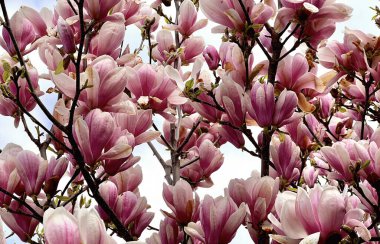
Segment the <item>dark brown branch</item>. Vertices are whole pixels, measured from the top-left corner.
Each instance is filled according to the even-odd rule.
[[[27,203],[19,198],[15,196],[11,193],[0,187],[0,192],[1,192],[6,195],[12,198],[12,199],[16,201],[27,208],[33,215],[34,218],[38,220],[38,221],[42,223],[43,221],[43,217],[38,213]]]

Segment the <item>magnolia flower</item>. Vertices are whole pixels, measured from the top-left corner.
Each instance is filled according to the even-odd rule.
[[[200,206],[200,222],[196,223],[193,222],[184,228],[185,232],[192,237],[206,244],[216,243],[225,244],[230,242],[235,235],[238,228],[242,223],[246,215],[246,207],[243,202],[238,208],[231,198],[221,196],[214,199],[210,196],[206,195]]]
[[[31,211],[26,207],[18,202],[13,199],[8,208],[12,211],[17,213],[12,213],[5,209],[1,209],[0,214],[1,218],[4,222],[21,240],[21,241],[26,242],[32,238],[34,234],[36,228],[39,223],[38,219],[28,216],[29,215],[33,215]],[[35,205],[33,201],[29,199],[24,200],[34,211],[42,216],[43,210]],[[21,212],[28,215],[22,215],[16,212]]]
[[[55,209],[48,209],[45,213],[43,219],[45,241],[49,244],[57,243],[70,244],[90,243],[99,244],[106,244],[117,243],[107,233],[103,222],[97,213],[94,209],[79,209],[79,211],[75,217],[64,208],[62,206]]]
[[[86,119],[79,118],[75,121],[73,129],[74,138],[82,152],[85,162],[90,165],[94,165],[97,161],[107,159],[111,160],[116,159],[126,158],[132,153],[132,147],[124,142],[129,141],[123,135],[116,140],[111,141],[112,136],[116,127],[113,116],[107,112],[103,112],[98,109],[94,109],[84,118]]]
[[[229,118],[229,121],[234,125],[238,127],[244,124],[247,110],[247,106],[249,102],[249,98],[248,94],[246,94],[241,86],[233,81],[230,77],[226,76],[222,77],[222,82],[217,88],[215,96],[218,103],[224,107]]]
[[[57,25],[57,30],[60,38],[62,42],[63,48],[65,52],[66,53],[71,54],[69,53],[74,53],[76,52],[76,48],[74,40],[74,34],[72,29],[70,25],[61,17],[59,17]]]
[[[279,127],[287,124],[291,122],[291,118],[296,108],[297,104],[297,98],[296,94],[292,91],[283,90],[276,101],[274,97],[274,89],[272,84],[261,84],[260,82],[256,82],[253,86],[251,92],[251,101],[252,107],[248,111],[249,115],[255,120],[260,127],[266,127],[272,125]]]
[[[246,203],[248,207],[249,211],[247,220],[249,224],[247,226],[252,239],[256,242],[258,241],[258,232],[262,230],[260,225],[267,219],[267,216],[271,211],[274,205],[276,197],[278,193],[279,187],[279,179],[274,180],[274,179],[268,176],[264,177],[260,177],[258,171],[253,171],[251,177],[246,180],[239,179],[235,179],[231,180],[228,186],[228,193],[237,205],[241,205],[242,203]]]
[[[220,59],[218,52],[214,46],[209,45],[205,50],[204,48],[203,55],[204,59],[205,59],[210,70],[215,70],[218,68]]]
[[[102,55],[109,55],[116,60],[120,52],[120,46],[123,40],[124,40],[125,32],[124,18],[122,15],[121,18],[116,21],[108,21],[103,24],[97,35],[92,38],[90,44],[89,49],[89,53],[93,54],[98,57]],[[89,1],[98,2],[100,1],[90,0]],[[107,2],[108,1],[102,1]]]
[[[230,0],[225,1],[211,0],[200,0],[200,6],[202,11],[208,19],[212,20],[212,21],[232,29],[239,31],[243,31],[244,25],[247,21],[246,16],[240,5],[238,1]],[[243,0],[243,4],[248,11],[248,15],[252,23],[257,24],[263,24],[267,22],[273,14],[274,9],[270,6],[265,4],[271,1],[265,1],[265,3],[260,3],[256,4],[252,1]]]
[[[85,0],[84,3],[84,7],[91,18],[95,19],[96,20],[100,20],[106,17],[111,9],[117,4],[121,1],[119,0]]]
[[[331,186],[323,189],[318,185],[308,192],[299,187],[297,193],[286,191],[278,195],[275,205],[275,212],[269,214],[268,219],[272,222],[274,229],[279,235],[286,236],[290,242],[300,240],[314,233],[320,232],[320,242],[327,243],[331,241],[341,240],[347,233],[341,230],[342,225],[346,225],[358,234],[362,238],[367,241],[372,237],[364,223],[367,217],[364,211],[358,208],[349,208],[349,199],[339,192],[337,188]]]
[[[14,36],[19,49],[22,54],[25,54],[33,50],[30,48],[26,51],[26,47],[34,41],[36,37],[33,27],[32,23],[27,19],[23,15],[19,10],[10,18],[10,27]],[[6,28],[2,28],[2,37],[0,37],[0,45],[8,52],[10,56],[16,55],[16,50],[14,46],[9,33]]]
[[[278,137],[272,137],[272,141],[270,147],[270,154],[274,165],[277,172],[278,176],[290,183],[291,182],[298,177],[300,173],[298,168],[301,164],[300,153],[300,148],[296,146],[296,145],[288,135],[281,135]]]
[[[31,196],[32,195],[37,195],[41,192],[42,185],[45,180],[45,178],[48,166],[48,162],[39,156],[34,153],[30,151],[24,150],[17,154],[15,163],[20,179],[23,183],[25,187],[26,194]]]
[[[50,161],[49,162],[45,177],[45,181],[44,190],[46,194],[54,194],[56,191],[60,180],[65,173],[68,167],[69,162],[67,158],[66,157],[62,157],[58,159],[51,157]]]
[[[163,186],[163,197],[167,205],[173,212],[173,214],[167,213],[165,212],[166,215],[176,220],[179,225],[187,225],[189,222],[197,220],[198,209],[199,205],[199,198],[196,194],[194,200],[192,186],[191,188],[190,184],[183,180],[179,180],[174,186],[169,186],[165,184]]]
[[[19,187],[23,184],[20,181],[20,177],[17,172],[16,165],[16,158],[18,153],[22,151],[21,147],[15,144],[10,143],[5,146],[0,154],[0,187],[11,193],[17,192],[21,190],[21,192],[25,191],[24,187]],[[11,197],[3,193],[0,193],[0,205],[3,206],[3,204],[8,205],[11,203]]]
[[[124,16],[125,22],[125,26],[133,24],[138,21],[140,20],[141,16],[139,16],[139,10],[141,9],[142,3],[138,1],[132,0],[123,0],[125,1],[121,1],[112,8],[113,12],[121,12]],[[155,20],[158,22],[158,19]]]
[[[335,142],[331,147],[327,146],[321,148],[321,154],[325,160],[335,171],[329,174],[330,178],[344,180],[347,182],[353,181],[353,176],[356,172],[353,171],[353,169],[357,168],[357,164],[362,165],[366,163],[366,161],[370,159],[370,157],[365,147],[358,142],[351,140],[342,140],[344,141]]]
[[[116,185],[118,190],[118,194],[123,194],[121,193],[129,191],[133,192],[137,192],[138,191],[138,187],[142,181],[143,178],[142,171],[141,167],[137,165],[128,169],[118,173],[110,178],[110,182],[111,181]]]
[[[301,23],[303,27],[302,37],[309,37],[310,43],[313,47],[317,47],[321,41],[330,37],[334,32],[336,23],[344,21],[348,19],[353,9],[342,3],[338,3],[334,0],[330,1],[296,0],[281,0],[282,7],[277,14],[274,26],[277,31],[281,31],[288,23],[292,23],[291,28],[293,30],[297,23]],[[301,33],[300,31],[296,31],[294,35],[297,39]]]
[[[179,11],[178,25],[168,25],[169,28],[172,29],[178,30],[179,33],[184,36],[189,36],[194,32],[206,26],[208,20],[204,19],[197,21],[197,11],[194,4],[191,0],[185,0],[181,3]]]

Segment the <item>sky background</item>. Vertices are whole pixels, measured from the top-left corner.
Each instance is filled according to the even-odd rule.
[[[259,170],[260,166],[258,160],[235,148],[230,144],[226,144],[221,148],[225,158],[223,166],[211,176],[215,184],[212,188],[206,189],[200,189],[196,192],[202,197],[205,194],[209,194],[215,197],[219,195],[223,195],[224,188],[228,186],[229,180],[235,178],[248,178],[253,170]],[[134,150],[134,154],[142,158],[139,163],[142,167],[144,180],[140,186],[141,195],[147,197],[149,203],[152,207],[150,211],[156,212],[156,215],[151,225],[157,227],[162,217],[160,209],[168,210],[162,199],[162,185],[164,181],[164,172],[161,166],[157,160],[153,155],[147,145],[141,145]],[[379,29],[370,21],[374,13],[369,7],[380,3],[378,0],[348,0],[346,1],[338,1],[350,5],[353,9],[352,18],[348,21],[337,25],[337,31],[330,40],[335,40],[342,41],[344,28],[359,29],[366,33],[370,33],[375,35],[379,35]],[[20,145],[24,148],[38,152],[37,148],[28,138],[21,125],[16,129],[13,125],[13,118],[0,116],[0,148],[2,148],[8,143],[12,142]],[[16,0],[8,0],[6,3],[10,17],[22,5],[29,6],[39,10],[43,7],[53,8],[55,1],[49,0],[28,0],[24,1]],[[132,51],[138,46],[140,41],[140,32],[135,26],[128,26],[125,41],[129,43]],[[211,44],[218,47],[221,40],[221,35],[210,35],[209,31],[213,24],[209,21],[209,25],[201,31],[196,32],[196,35],[204,36],[207,44]],[[232,243],[251,243],[251,240],[246,230],[241,227]],[[28,56],[40,73],[47,73],[41,62],[38,62],[38,54],[32,54]],[[41,98],[48,108],[52,109],[56,100],[55,96],[50,95],[46,95]],[[33,114],[50,127],[50,124],[39,110],[35,109]],[[50,87],[51,83],[45,80],[41,80],[40,85],[43,91]],[[7,243],[21,243],[17,237],[13,236],[7,240]],[[151,231],[144,231],[142,240],[151,235]],[[255,55],[255,61],[263,58],[262,53]],[[164,152],[164,148],[156,144],[160,152]],[[169,159],[168,155],[163,153],[164,158]],[[5,233],[10,233],[8,228]],[[251,147],[248,142],[248,148],[253,148]]]

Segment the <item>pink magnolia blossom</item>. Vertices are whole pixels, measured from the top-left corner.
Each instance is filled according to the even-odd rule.
[[[335,69],[339,72],[338,77],[352,71],[359,72],[364,72],[368,69],[367,57],[363,46],[373,42],[371,37],[361,38],[360,37],[364,36],[363,33],[358,33],[349,29],[346,29],[344,35],[344,39],[343,43],[335,41],[331,42],[321,46],[318,51],[318,56],[321,63],[324,67],[329,68]]]
[[[3,150],[0,154],[0,187],[5,190],[11,193],[21,190],[21,192],[25,191],[24,186],[20,187],[21,183],[19,174],[17,173],[16,164],[16,158],[18,153],[22,151],[21,147],[15,144],[7,144],[3,149]],[[3,207],[3,204],[8,205],[11,203],[11,197],[3,193],[0,193],[0,203]]]
[[[301,150],[306,150],[311,146],[314,139],[310,131],[307,127],[303,122],[302,119],[298,119],[293,121],[285,126],[286,131],[287,131],[292,139]],[[315,128],[308,124],[310,129],[314,132]]]
[[[147,244],[163,244],[180,243],[183,238],[183,234],[182,230],[181,232],[177,223],[174,219],[168,217],[164,217],[166,218],[160,222],[160,229],[158,234],[154,233],[150,238],[146,240]]]
[[[59,17],[57,25],[57,28],[60,39],[61,39],[64,51],[69,54],[71,53],[75,53],[76,52],[76,48],[74,40],[74,35],[73,30],[72,30],[70,25],[61,17]]]
[[[183,44],[183,51],[180,56],[182,64],[186,64],[193,63],[196,59],[203,51],[205,47],[205,43],[203,37],[197,36],[192,36],[184,41]]]
[[[75,139],[83,155],[85,162],[90,165],[94,165],[98,160],[109,159],[119,159],[128,157],[131,153],[132,149],[130,145],[126,144],[124,138],[120,138],[114,142],[116,143],[108,146],[108,144],[115,129],[115,124],[114,119],[110,113],[100,111],[98,108],[89,112],[85,119],[79,118],[75,121],[73,131]],[[103,154],[103,150],[107,147],[107,149]]]
[[[47,25],[45,19],[44,19],[42,10],[39,12],[38,12],[32,8],[27,6],[21,6],[20,9],[20,11],[26,19],[30,21],[30,22],[33,26],[33,28],[37,36],[37,37],[41,37],[47,35]]]
[[[378,204],[378,194],[375,188],[373,188],[369,182],[365,180],[365,181],[359,183],[359,186],[364,194],[360,193],[359,193],[357,189],[353,189],[353,191],[355,194],[360,200],[364,207],[362,208],[366,211],[372,214],[373,212],[377,210],[372,206],[377,206]]]
[[[244,203],[246,203],[249,209],[248,218],[248,230],[250,234],[252,239],[256,242],[258,241],[258,233],[262,227],[260,226],[267,218],[267,216],[271,211],[274,205],[275,201],[279,188],[279,179],[274,180],[274,179],[268,176],[260,178],[259,173],[254,171],[251,177],[246,180],[239,179],[235,179],[231,180],[228,186],[228,192],[231,197],[237,205]]]
[[[210,69],[211,70],[215,70],[217,69],[219,65],[220,59],[218,52],[214,46],[209,45],[203,52],[203,56],[207,63],[207,64]]]
[[[245,140],[241,131],[238,131],[226,125],[222,125],[217,128],[220,135],[222,139],[229,142],[235,146],[237,148],[241,148],[244,146],[245,142]],[[228,117],[226,116],[224,117],[222,117],[222,121],[228,121],[226,117]]]
[[[302,0],[298,1],[288,0],[281,0],[283,7],[278,12],[275,22],[275,29],[279,31],[283,30],[286,25],[290,22],[292,22],[291,29],[295,29],[296,23],[303,25],[303,37],[310,37],[310,44],[316,48],[321,41],[330,37],[334,32],[336,23],[344,21],[348,19],[353,9],[342,3],[338,3],[334,0],[330,1],[324,1]],[[300,35],[299,29],[294,36],[298,38]]]
[[[247,21],[244,13],[238,1],[236,0],[219,1],[215,0],[200,0],[200,6],[202,11],[206,16],[206,17],[214,22],[235,30],[239,31],[243,31],[244,25]],[[248,12],[249,17],[251,22],[255,24],[263,24],[267,22],[273,14],[274,9],[270,6],[264,3],[260,3],[256,4],[254,2],[245,0],[243,3]]]
[[[26,194],[30,196],[33,195],[37,195],[41,192],[42,185],[45,180],[45,178],[48,166],[48,162],[39,156],[34,153],[30,151],[24,150],[17,154],[15,163],[20,179],[23,183],[25,187]]]
[[[142,108],[147,109],[151,109],[155,112],[161,113],[160,114],[165,117],[169,116],[163,111],[167,109],[168,102],[176,103],[176,99],[179,95],[179,91],[174,81],[168,77],[163,68],[163,67],[158,68],[158,70],[154,70],[152,66],[147,64],[136,66],[135,71],[130,70],[127,79],[127,88],[132,94],[133,100],[137,102]]]
[[[120,52],[120,46],[124,38],[125,34],[124,17],[123,16],[115,21],[108,21],[104,23],[96,36],[92,38],[89,49],[89,53],[93,54],[98,57],[102,55],[109,55],[113,58],[117,58]],[[98,2],[99,1],[90,0],[94,2]]]
[[[32,43],[36,39],[36,35],[34,31],[32,23],[24,17],[20,11],[18,11],[10,18],[10,27],[14,36],[19,49],[21,53],[25,54],[32,50],[26,50],[27,46]],[[2,37],[0,37],[0,45],[8,52],[10,56],[16,56],[16,50],[12,42],[10,35],[6,29],[7,28],[2,28]]]
[[[164,212],[169,217],[175,219],[179,225],[186,225],[192,221],[197,221],[198,217],[199,198],[197,194],[196,194],[194,199],[192,188],[189,183],[183,180],[179,180],[174,186],[169,186],[165,184],[163,186],[163,197],[167,205],[173,212],[173,214]]]
[[[107,204],[111,209],[115,209],[117,201],[118,193],[118,189],[116,185],[113,181],[106,181],[99,186],[99,192],[102,197]],[[100,216],[103,220],[107,222],[109,221],[109,217],[105,211],[103,210],[101,206],[97,205],[95,208],[98,212]]]
[[[239,46],[235,43],[227,42],[223,42],[220,47],[219,52],[220,58],[222,63],[222,67],[225,71],[227,75],[231,77],[234,81],[244,87],[244,86],[246,79],[246,70],[244,62],[244,58],[243,53]],[[253,57],[252,54],[251,57]]]
[[[277,172],[278,176],[290,183],[298,177],[300,173],[298,168],[301,166],[300,152],[300,148],[296,146],[288,134],[283,136],[281,135],[278,137],[272,137],[270,148],[270,154],[274,165]]]
[[[140,20],[139,11],[142,6],[141,2],[133,0],[124,0],[122,1],[121,1],[113,7],[113,12],[121,12],[124,16],[125,22],[125,26],[133,24],[138,21]],[[159,19],[155,20],[158,21],[158,20]]]
[[[141,167],[137,165],[128,169],[118,173],[110,178],[110,181],[114,182],[117,186],[118,192],[119,195],[125,192],[129,191],[137,193],[138,191],[138,187],[142,181],[143,178],[142,171]]]
[[[309,72],[309,66],[307,61],[305,57],[301,54],[297,54],[294,56],[289,55],[280,62],[278,67],[277,78],[279,82],[279,87],[282,89],[287,88],[285,89],[291,90],[297,93],[301,93],[305,89],[311,89],[316,91],[320,93],[324,91],[325,87],[323,83],[313,72]]]
[[[353,178],[354,173],[352,169],[356,168],[356,164],[363,164],[369,159],[369,155],[365,147],[358,142],[351,140],[346,139],[342,141],[336,142],[330,147],[328,146],[322,147],[320,152],[325,160],[335,171],[330,174],[330,178],[344,180],[350,182]]]
[[[221,117],[222,116],[222,112],[214,107],[204,104],[196,102],[190,102],[191,105],[196,111],[197,112],[206,119],[210,121],[210,122],[214,122],[218,121]],[[201,100],[216,106],[215,102],[213,100],[211,97],[203,93],[196,97]]]
[[[292,91],[283,90],[275,102],[273,84],[263,84],[256,82],[253,86],[251,92],[251,100],[252,108],[248,112],[251,117],[257,122],[260,127],[266,127],[272,125],[279,127],[287,124],[291,122],[291,117],[293,114],[297,105],[297,98],[296,94]]]
[[[162,63],[164,62],[170,64],[175,60],[177,54],[175,53],[176,51],[176,47],[172,33],[169,31],[164,29],[159,31],[158,32],[156,37],[157,43],[157,45],[153,48],[152,53],[152,57]]]
[[[302,172],[302,176],[305,183],[308,187],[313,188],[319,175],[320,170],[315,168],[315,167],[307,165],[303,170]]]
[[[194,32],[206,26],[208,20],[204,19],[197,21],[197,11],[194,4],[191,0],[184,0],[181,4],[180,6],[179,13],[178,25],[169,26],[167,27],[172,27],[184,36],[187,37],[191,35]]]
[[[152,120],[152,110],[148,109],[149,110],[138,110],[133,114],[119,113],[115,114],[115,122],[121,129],[125,129],[129,132],[133,134],[135,138],[135,144],[138,145],[154,139],[159,136],[159,132],[148,130],[152,125],[153,121]]]
[[[206,244],[217,243],[223,244],[228,243],[232,240],[235,235],[238,228],[242,223],[246,215],[246,207],[243,202],[238,208],[230,197],[224,197],[220,196],[215,199],[208,195],[206,195],[200,206],[200,225],[192,222],[185,228],[185,232],[192,237]]]
[[[245,123],[245,119],[247,110],[248,103],[250,102],[248,94],[246,94],[241,86],[233,81],[229,76],[225,76],[222,78],[222,82],[219,86],[216,91],[215,97],[219,104],[223,106],[229,118],[229,121],[234,125],[239,127]]]
[[[5,87],[6,90],[11,93],[10,95],[18,99],[19,103],[29,112],[33,110],[36,106],[36,102],[31,93],[31,90],[27,81],[25,77],[20,77],[16,80],[11,80],[11,76],[9,78],[10,80],[4,80],[2,79],[8,75],[11,75],[11,70],[4,70],[4,67],[8,66],[12,69],[14,65],[14,61],[7,60],[3,60],[4,65],[0,68],[0,72],[1,76],[0,81]],[[0,92],[0,113],[5,116],[11,116],[15,118],[15,125],[17,128],[19,121],[20,117],[18,111],[19,109],[17,104],[10,98],[4,96],[3,92]],[[27,65],[27,68],[30,80],[34,93],[38,97],[44,94],[40,89],[38,82],[39,78],[37,69],[30,65]],[[19,66],[14,66],[17,67],[19,70]],[[10,63],[7,62],[10,61]]]
[[[49,209],[45,212],[43,222],[44,227],[45,241],[49,244],[55,243],[74,244],[86,243],[103,244],[117,243],[107,233],[104,224],[97,213],[94,209],[80,209],[76,218],[64,208],[60,207],[55,209]]]
[[[57,70],[58,66],[64,62],[64,55],[62,55],[57,47],[49,43],[43,43],[39,45],[38,50],[39,56],[43,63],[44,62],[47,67],[48,70],[56,72],[55,71]],[[68,66],[63,72],[67,74],[70,72],[75,72],[75,67],[73,63],[69,62]]]
[[[345,232],[341,231],[341,226],[345,224],[359,234],[361,238],[367,241],[372,237],[363,222],[366,218],[365,212],[358,208],[350,208],[348,197],[340,193],[337,188],[331,186],[323,189],[317,185],[308,192],[299,186],[297,193],[286,191],[279,194],[276,200],[274,214],[270,213],[268,217],[272,223],[275,231],[280,235],[286,236],[291,241],[296,241],[304,238],[311,234],[320,232],[320,241],[327,243],[333,240],[340,239],[347,235]]]
[[[67,158],[63,157],[57,159],[51,156],[46,173],[45,180],[44,190],[46,194],[54,194],[56,191],[60,180],[65,173],[68,167],[69,162]]]
[[[181,169],[181,176],[187,179],[194,184],[205,187],[209,187],[213,184],[211,178],[211,174],[218,170],[222,166],[224,159],[223,155],[220,151],[210,140],[206,139],[200,144],[199,148],[195,147],[191,148],[188,154],[194,154],[187,158],[189,159],[183,162],[184,166],[189,161],[195,160],[198,156],[200,158],[191,164],[186,166]],[[204,180],[204,182],[201,181]]]
[[[114,211],[119,218],[122,223],[126,226],[140,225],[138,229],[141,231],[135,231],[138,238],[142,231],[148,226],[150,222],[153,218],[153,214],[146,211],[148,207],[146,197],[140,197],[132,192],[127,191],[122,194],[118,196]]]
[[[84,3],[84,7],[91,18],[95,19],[96,20],[100,20],[106,17],[111,9],[117,4],[121,1],[119,0],[100,0],[102,1],[94,0],[85,0]]]
[[[26,242],[32,238],[34,234],[36,228],[39,223],[37,219],[26,215],[21,215],[16,213],[12,213],[5,210],[1,208],[0,213],[1,218],[4,222],[21,240],[21,241]],[[30,210],[25,207],[25,206],[14,200],[13,200],[8,207],[11,210],[16,211],[14,212],[20,211],[27,214],[32,214]],[[34,204],[32,200],[26,198],[25,202],[33,208],[38,214],[42,215],[43,213],[42,209],[41,209]]]

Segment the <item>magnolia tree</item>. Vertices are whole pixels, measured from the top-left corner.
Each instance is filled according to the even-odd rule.
[[[22,241],[32,243],[114,243],[118,241],[154,244],[197,243],[215,244],[229,243],[234,237],[238,228],[244,225],[254,243],[358,243],[380,241],[379,227],[380,221],[380,131],[376,122],[380,122],[380,38],[361,31],[346,29],[343,41],[329,41],[337,23],[348,19],[353,9],[334,0],[263,0],[158,0],[150,4],[135,0],[58,0],[54,8],[38,11],[25,6],[9,16],[5,0],[0,0],[2,29],[0,43],[3,49],[0,66],[0,115],[14,117],[14,127],[21,126],[40,151],[29,151],[9,141],[0,154],[0,189],[1,219]],[[261,172],[253,171],[249,179],[232,179],[226,187],[224,196],[199,198],[198,188],[210,188],[213,184],[211,177],[225,162],[220,146],[229,142],[236,147],[236,153],[244,153],[261,163]],[[139,193],[139,185],[143,180],[139,161],[144,159],[134,155],[135,146],[148,144],[162,169],[162,193],[166,206],[160,206],[164,217],[158,226],[149,225],[154,217],[146,198]],[[220,46],[205,46],[204,37],[196,35],[208,22],[219,24],[211,32],[223,39]],[[130,49],[124,32],[133,25],[141,29],[141,46],[135,50]],[[28,56],[38,55],[48,72],[41,72]],[[53,110],[43,102],[43,97],[51,97],[56,101]],[[49,89],[42,91],[39,85],[42,79],[51,84]],[[40,109],[47,120],[37,119],[34,109]],[[140,238],[145,229],[150,231],[147,239]],[[166,152],[160,152],[157,142],[166,147]],[[375,6],[375,20],[380,10]],[[2,231],[1,242],[5,243],[6,239]]]

